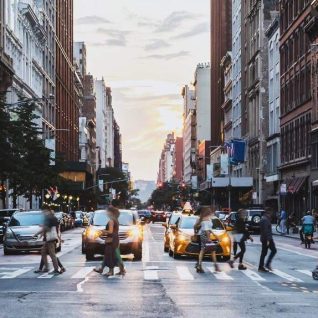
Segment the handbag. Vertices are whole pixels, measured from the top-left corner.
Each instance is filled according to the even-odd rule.
[[[58,239],[57,231],[55,226],[52,226],[46,233],[46,241],[48,242],[57,241]]]

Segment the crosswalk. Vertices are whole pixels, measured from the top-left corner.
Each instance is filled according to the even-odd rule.
[[[213,280],[216,282],[221,282],[230,283],[252,281],[259,283],[309,283],[313,283],[312,272],[308,269],[284,269],[284,271],[277,269],[270,273],[260,273],[254,268],[248,268],[244,271],[240,271],[236,269],[231,269],[225,264],[220,264],[222,272],[215,272],[213,266],[205,266],[205,274],[197,274],[192,264],[179,264],[165,268],[164,265],[154,266],[135,266],[131,265],[127,264],[127,274],[125,279],[129,280],[144,281],[176,280],[182,282],[193,282],[197,280]],[[70,266],[64,274],[60,275],[56,275],[52,272],[35,274],[33,267],[24,267],[20,268],[14,267],[0,267],[0,280],[21,279],[40,279],[44,280],[55,279],[67,279],[82,280],[88,277],[92,280],[101,278],[93,270],[95,266]]]

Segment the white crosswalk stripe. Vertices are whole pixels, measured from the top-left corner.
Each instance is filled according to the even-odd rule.
[[[155,281],[159,280],[158,271],[158,267],[156,266],[146,266],[144,269],[144,280],[149,281]]]
[[[177,273],[180,279],[183,280],[187,281],[192,280],[194,280],[194,278],[190,271],[189,270],[186,266],[177,266],[176,269],[177,269]]]
[[[53,273],[54,270],[53,269],[49,271],[49,272],[41,274],[41,275],[36,278],[40,279],[50,279],[55,276]]]
[[[297,271],[308,276],[312,277],[312,272],[309,270],[295,270]]]
[[[22,275],[30,271],[32,269],[30,268],[23,268],[21,269],[9,269],[11,270],[6,269],[6,271],[1,273],[0,275],[0,279],[12,279]]]
[[[84,278],[90,273],[93,271],[94,267],[85,267],[81,269],[73,275],[72,274],[71,278],[76,278],[76,279],[80,278]]]
[[[289,281],[290,282],[303,282],[302,280],[295,277],[284,272],[277,269],[275,269],[274,268],[273,273],[276,275],[284,279]]]
[[[213,267],[207,267],[207,268],[214,276],[217,280],[233,280],[233,278],[224,272],[215,272]]]
[[[240,271],[244,274],[249,278],[254,281],[260,282],[265,281],[265,279],[255,272],[249,269],[245,269],[247,270]]]

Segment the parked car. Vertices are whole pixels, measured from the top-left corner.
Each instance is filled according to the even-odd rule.
[[[152,215],[150,211],[148,210],[138,210],[138,214],[140,219],[145,221],[146,223],[150,223],[152,218]]]
[[[225,211],[216,211],[215,214],[215,216],[221,220],[223,223],[229,215],[229,213]]]
[[[173,212],[169,218],[168,217],[167,222],[163,223],[164,228],[165,226],[164,237],[164,252],[168,252],[169,250],[170,240],[170,233],[172,230],[170,226],[170,225],[175,224],[177,223],[182,214],[181,212]]]
[[[84,215],[83,211],[75,211],[75,219],[74,223],[75,227],[82,227],[83,225],[83,219]]]
[[[119,223],[119,228],[120,250],[122,254],[134,254],[134,260],[141,260],[142,256],[142,232],[135,212],[128,210],[120,210]],[[84,231],[82,235],[82,253],[86,253],[86,260],[92,260],[95,254],[103,254],[104,252],[105,239],[106,237],[102,235],[101,230],[103,230],[108,221],[108,217],[104,209],[95,211],[90,224]]]
[[[152,221],[153,223],[158,222],[166,222],[166,213],[163,211],[152,211]]]
[[[39,235],[35,236],[35,235],[41,228],[44,223],[44,215],[42,211],[28,211],[24,212],[15,212],[10,219],[4,236],[3,245],[4,255],[8,255],[14,253],[24,251],[40,251],[42,247],[43,243],[43,237]],[[61,250],[61,243],[57,241],[56,246],[56,250],[59,251]]]
[[[17,211],[20,211],[17,209],[1,209],[0,212],[0,240],[1,244],[3,241],[3,237],[6,229],[6,225],[7,225],[12,215]]]
[[[189,255],[196,256],[199,254],[200,250],[199,244],[195,244],[191,242],[191,236],[194,235],[194,225],[198,218],[199,217],[193,215],[189,216],[182,213],[176,224],[171,224],[170,227],[172,231],[169,234],[169,256],[176,258],[178,258],[183,255]],[[213,232],[210,237],[212,241],[219,245],[218,249],[216,250],[216,254],[219,259],[226,261],[230,259],[231,251],[231,240],[224,225],[217,217],[213,216],[211,219]]]

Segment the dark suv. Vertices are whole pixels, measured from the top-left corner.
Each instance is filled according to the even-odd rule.
[[[6,227],[11,217],[14,213],[15,212],[19,210],[15,209],[3,209],[1,210],[0,211],[0,242],[3,242],[3,238]]]
[[[245,217],[245,222],[247,227],[249,231],[254,232],[259,232],[260,230],[260,224],[261,218],[265,210],[261,209],[257,208],[258,209],[246,209],[244,210],[246,214]],[[231,212],[229,216],[227,217],[226,222],[229,226],[234,226],[238,217],[238,212]]]

